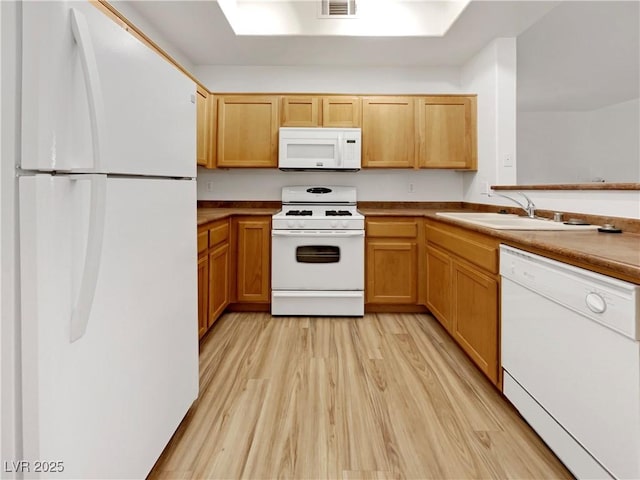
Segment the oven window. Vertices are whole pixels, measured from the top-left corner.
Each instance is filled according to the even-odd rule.
[[[296,248],[296,259],[298,263],[336,263],[340,261],[340,248],[336,246],[312,246],[300,246]]]

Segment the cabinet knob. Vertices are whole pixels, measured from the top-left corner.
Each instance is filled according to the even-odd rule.
[[[585,301],[588,308],[593,312],[598,314],[603,313],[606,309],[607,305],[605,299],[599,294],[595,292],[591,292],[586,295]]]

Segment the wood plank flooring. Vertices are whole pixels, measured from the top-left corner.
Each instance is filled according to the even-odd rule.
[[[219,320],[200,345],[200,395],[151,473],[149,478],[202,479],[386,479],[571,478],[569,473],[429,314],[367,314],[364,318],[274,317],[264,313],[227,313]]]

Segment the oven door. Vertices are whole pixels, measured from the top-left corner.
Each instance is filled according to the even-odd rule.
[[[327,291],[344,290],[364,290],[364,231],[360,230],[319,231],[299,230],[272,230],[272,290],[323,290]]]

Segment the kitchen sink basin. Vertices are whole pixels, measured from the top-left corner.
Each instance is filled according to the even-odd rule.
[[[572,225],[561,222],[556,222],[549,220],[536,218],[534,219],[524,216],[520,216],[512,214],[505,214],[481,212],[437,212],[436,215],[452,219],[490,228],[502,230],[528,230],[551,231],[566,231],[589,230],[597,229],[598,225]]]

